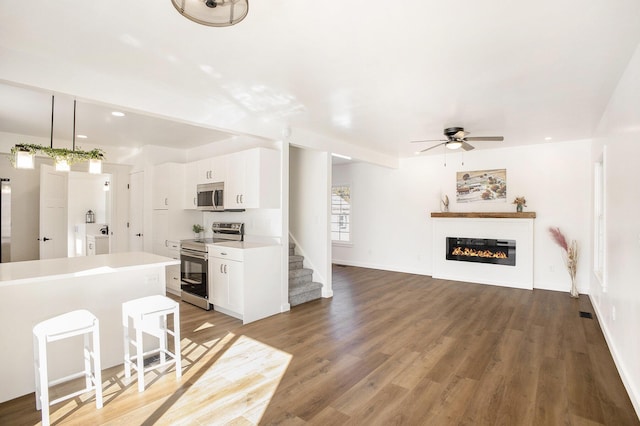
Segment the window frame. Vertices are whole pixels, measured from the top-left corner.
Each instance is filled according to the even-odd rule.
[[[349,247],[353,245],[353,233],[352,226],[353,208],[352,185],[348,183],[341,184],[332,184],[331,189],[330,210],[331,208],[330,217],[330,225],[331,241],[332,245],[339,246],[344,246]],[[334,188],[347,187],[349,190],[349,208],[348,219],[349,231],[345,233],[347,234],[349,239],[348,241],[340,240],[334,240],[333,236],[334,232],[332,228],[334,223],[333,216],[345,216],[343,215],[333,215],[334,202],[333,204]]]

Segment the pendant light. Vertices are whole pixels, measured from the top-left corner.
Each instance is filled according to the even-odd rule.
[[[208,26],[221,27],[233,25],[243,20],[246,16],[248,12],[248,0],[171,0],[173,5],[180,14],[197,23]]]
[[[35,144],[23,143],[16,144],[11,150],[11,155],[10,159],[15,168],[22,169],[34,169],[34,158],[36,153],[40,152],[54,159],[56,171],[70,171],[70,164],[81,161],[89,161],[89,173],[96,174],[102,173],[102,160],[104,157],[104,151],[98,147],[90,151],[76,150],[75,144],[76,132],[76,116],[77,102],[74,98],[73,109],[73,130],[72,141],[73,145],[72,150],[64,148],[53,148],[53,133],[55,102],[55,96],[52,94],[50,145],[49,147]]]
[[[34,158],[35,154],[21,145],[16,145],[16,149],[14,157],[14,164],[17,169],[33,169],[35,164]]]

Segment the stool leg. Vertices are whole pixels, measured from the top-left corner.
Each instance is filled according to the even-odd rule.
[[[33,336],[34,358],[35,393],[36,403],[36,409],[39,410],[41,409],[41,393],[40,370],[40,362],[39,345],[39,341],[35,334]]]
[[[40,341],[38,346],[39,368],[40,396],[40,402],[43,426],[48,426],[49,424],[50,405],[49,398],[49,391],[47,354],[46,339],[42,341]]]
[[[126,378],[130,378],[131,374],[130,359],[130,347],[129,324],[129,318],[126,312],[123,311],[122,322],[123,326],[124,344],[124,370]]]
[[[92,384],[92,379],[91,356],[91,348],[89,338],[89,333],[85,333],[83,336],[84,346],[83,352],[84,362],[85,386],[87,388],[91,388]]]
[[[182,374],[181,361],[180,331],[180,324],[179,305],[174,311],[174,350],[175,362],[176,376],[179,380]]]
[[[167,315],[165,314],[158,317],[159,325],[159,336],[158,334],[160,349],[160,363],[164,364],[166,362],[167,342]]]
[[[96,404],[96,408],[99,409],[103,407],[102,379],[101,376],[101,353],[100,349],[99,328],[99,322],[96,318],[95,326],[94,330],[92,334],[93,340],[93,346],[94,376],[95,388]]]
[[[144,378],[145,374],[144,370],[143,347],[143,338],[142,325],[140,320],[140,323],[134,323],[136,334],[136,346],[137,360],[138,388],[139,393],[144,391]]]

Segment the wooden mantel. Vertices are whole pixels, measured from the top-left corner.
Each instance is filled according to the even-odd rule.
[[[431,215],[432,218],[500,218],[523,219],[531,219],[536,217],[536,212],[432,212]]]

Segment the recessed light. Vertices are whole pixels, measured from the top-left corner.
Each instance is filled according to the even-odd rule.
[[[552,137],[545,137],[544,140],[548,141],[552,140]]]
[[[117,111],[113,111],[111,114],[114,116],[119,117],[124,117],[125,115],[125,113]]]
[[[87,136],[82,134],[80,134],[76,135],[77,138],[81,139],[85,139],[89,138]]]
[[[334,153],[330,154],[334,157],[343,159],[347,160],[351,160],[352,158],[349,156]]]

